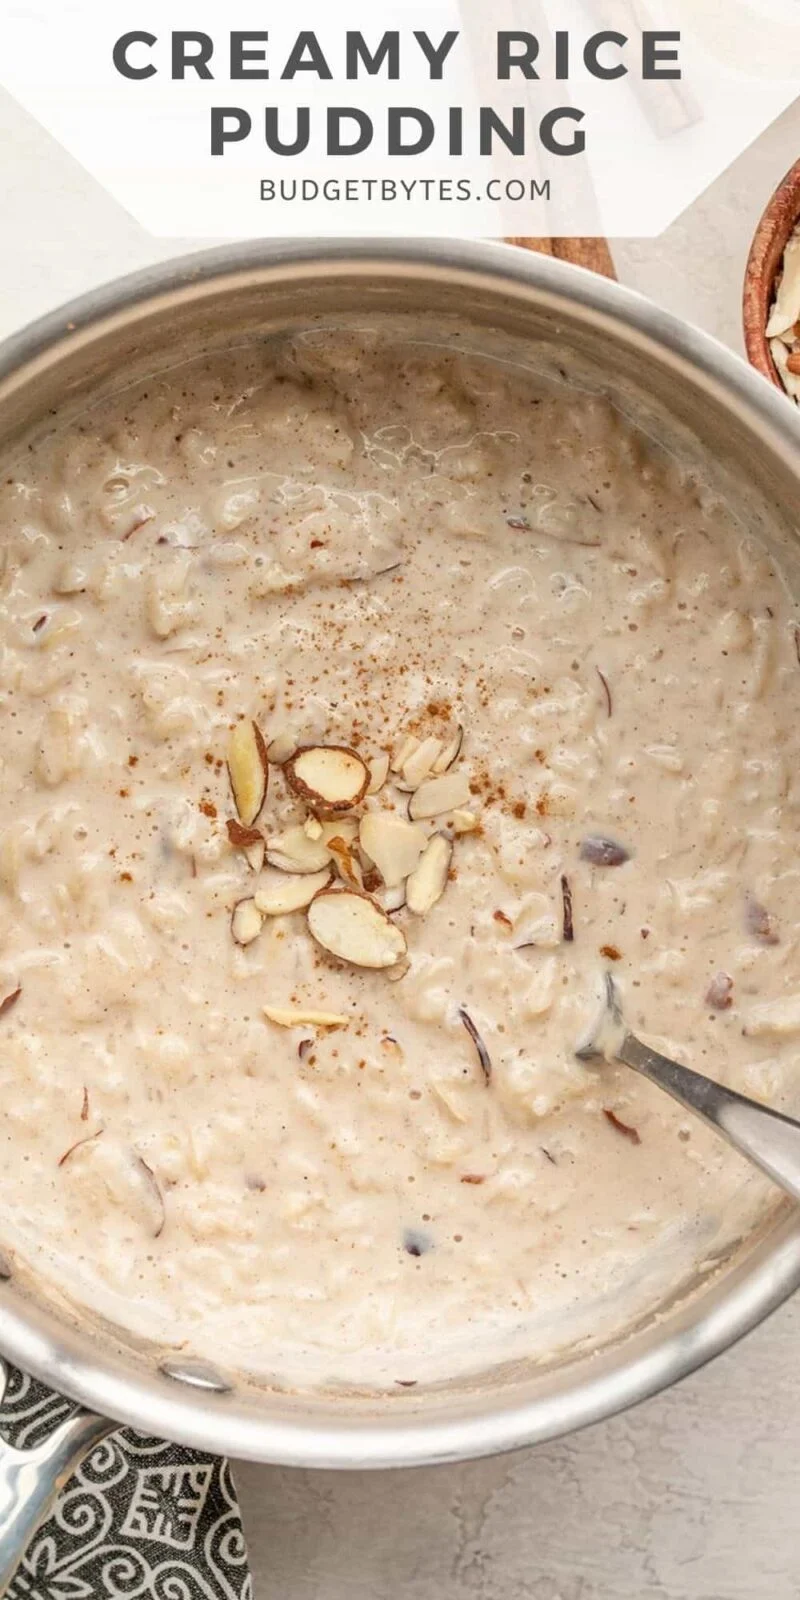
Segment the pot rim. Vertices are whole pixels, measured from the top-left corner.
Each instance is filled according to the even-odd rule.
[[[419,1391],[428,1410],[422,1415],[413,1391],[357,1402],[342,1421],[331,1403],[321,1411],[309,1394],[306,1416],[298,1407],[270,1416],[260,1391],[223,1392],[171,1379],[158,1370],[133,1372],[112,1346],[23,1298],[9,1283],[0,1282],[0,1351],[7,1359],[86,1407],[142,1431],[229,1456],[277,1464],[321,1468],[396,1467],[450,1461],[521,1447],[566,1433],[623,1410],[688,1375],[759,1323],[800,1285],[800,1214],[782,1209],[768,1233],[742,1251],[731,1266],[677,1308],[592,1356],[578,1382],[569,1383],[570,1363],[553,1369],[543,1392],[528,1400],[475,1379],[452,1399]],[[595,325],[662,360],[723,402],[799,476],[800,415],[750,367],[717,341],[628,289],[569,264],[498,243],[459,241],[344,239],[321,241],[248,241],[166,261],[91,291],[15,334],[0,345],[0,384],[66,345],[90,341],[100,326],[147,313],[164,297],[201,298],[208,287],[251,281],[267,286],[288,271],[314,277],[396,270],[398,274],[485,286],[523,299],[530,289],[540,305],[587,313]]]

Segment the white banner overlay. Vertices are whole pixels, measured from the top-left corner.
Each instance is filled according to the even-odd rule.
[[[5,0],[0,82],[149,232],[162,237],[292,235],[657,235],[800,94],[800,0],[389,0],[320,0],[281,6],[260,0],[74,0]]]

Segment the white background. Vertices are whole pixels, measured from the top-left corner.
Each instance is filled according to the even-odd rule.
[[[659,234],[800,92],[800,8],[797,0],[647,0],[640,13],[648,32],[679,32],[681,81],[644,81],[636,0],[483,0],[347,0],[347,7],[320,0],[266,8],[261,0],[191,0],[56,0],[4,0],[0,81],[152,233],[169,238],[196,230],[201,215],[207,231],[223,238],[262,233],[535,235],[609,233]],[[260,180],[267,176],[297,180],[390,179],[398,185],[398,200],[261,203]],[[400,34],[400,79],[392,84],[382,73],[348,82],[345,75],[345,35],[359,28],[372,48],[387,28]],[[324,124],[327,105],[360,107],[372,117],[376,136],[367,151],[338,158],[326,155]],[[426,108],[437,131],[429,153],[402,157],[385,156],[388,105]],[[526,111],[526,156],[508,157],[498,142],[492,161],[477,157],[477,104],[492,106],[507,126],[515,106]],[[542,115],[562,105],[585,111],[586,152],[559,156],[541,150],[536,133]],[[515,69],[507,81],[497,81],[497,33],[522,27],[539,40],[538,81],[526,83]],[[170,77],[170,31],[205,32],[215,45],[206,80],[189,68],[182,80]],[[230,81],[230,29],[267,31],[262,50],[269,80]],[[269,156],[263,132],[265,104],[279,108],[282,139],[293,138],[297,105],[311,108],[309,149],[292,157]],[[210,154],[210,107],[242,107],[252,118],[252,132],[216,158]],[[487,179],[497,176],[551,181],[550,202],[498,205],[487,199]],[[111,61],[114,40],[134,29],[151,33],[157,44],[135,46],[131,61],[157,67],[155,74],[137,82],[117,73]],[[299,31],[315,30],[332,80],[305,71],[281,81]],[[602,71],[623,59],[628,72],[615,80],[600,79],[583,69],[584,41],[610,27],[629,41],[622,52],[608,42],[601,52]],[[458,34],[439,81],[433,82],[413,32],[421,26],[436,43],[452,30]],[[419,180],[471,178],[471,202],[420,201]],[[464,107],[463,156],[448,157],[447,110]],[[568,81],[556,81],[553,39],[556,29],[568,33],[571,50]],[[419,185],[410,203],[401,196],[400,178]],[[568,143],[573,124],[559,125],[555,143]]]
[[[579,1436],[512,1457],[402,1474],[311,1475],[244,1466],[237,1471],[258,1600],[533,1600],[796,1600],[800,1590],[798,1499],[800,1480],[800,1302],[795,1302],[723,1359],[661,1398]],[[28,117],[0,92],[0,335],[103,280],[204,241],[159,242],[147,237]],[[786,114],[660,241],[614,245],[620,278],[739,347],[741,275],[752,230],[772,188],[800,153],[799,106]]]

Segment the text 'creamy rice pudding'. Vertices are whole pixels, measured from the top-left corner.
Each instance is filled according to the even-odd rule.
[[[776,1106],[797,1107],[800,988],[796,973],[800,815],[797,612],[774,560],[710,487],[640,434],[604,399],[511,367],[370,333],[316,333],[177,367],[19,446],[2,468],[0,897],[0,1244],[123,1329],[284,1382],[414,1385],[626,1326],[764,1210],[769,1185],[659,1092],[622,1070],[588,1071],[573,1052],[611,966],[631,1024],[666,1051]]]

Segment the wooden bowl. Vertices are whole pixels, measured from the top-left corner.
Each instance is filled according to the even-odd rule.
[[[800,160],[790,170],[774,193],[763,214],[754,236],[746,268],[743,295],[743,325],[747,356],[752,365],[784,393],[784,389],[771,355],[765,331],[775,294],[775,281],[780,269],[786,244],[800,218]]]

